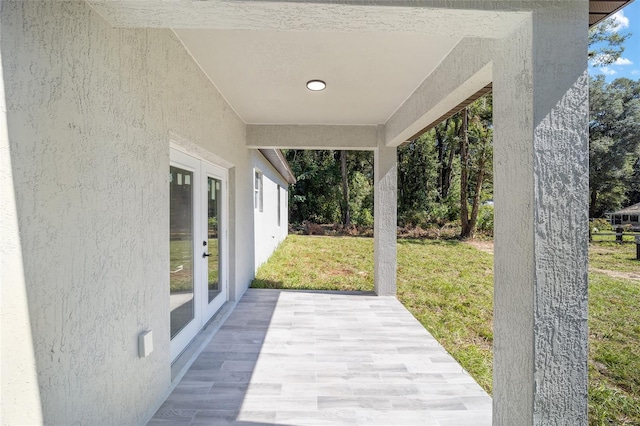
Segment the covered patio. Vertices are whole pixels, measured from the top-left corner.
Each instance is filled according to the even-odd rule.
[[[588,99],[587,26],[624,5],[629,0],[339,0],[89,0],[62,2],[3,2],[2,7],[0,132],[3,247],[2,325],[3,419],[14,424],[143,424],[157,412],[151,423],[250,423],[311,424],[329,418],[339,423],[450,424],[538,425],[587,423]],[[493,403],[402,307],[396,299],[397,148],[490,87],[493,93],[495,242]],[[274,236],[261,236],[255,217],[263,211],[253,181],[261,166],[260,151],[284,148],[374,151],[375,296],[274,292],[247,290],[255,273],[256,245]],[[170,324],[169,170],[175,149],[212,164],[224,170],[228,204],[225,298],[220,318],[231,315],[178,385],[179,372],[191,362],[173,351]],[[140,350],[139,340],[153,332],[153,352]],[[312,93],[305,84],[318,79],[326,81],[326,90]],[[199,332],[207,323],[200,314],[193,327]],[[201,274],[199,290],[206,289],[206,274]]]
[[[153,425],[246,425],[265,424],[288,425],[362,424],[373,425],[491,425],[492,400],[405,308],[396,298],[364,293],[351,293],[249,289],[230,315],[217,331],[148,424]]]

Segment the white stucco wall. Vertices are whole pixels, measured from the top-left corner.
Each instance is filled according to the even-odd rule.
[[[3,244],[2,303],[2,423],[29,424],[38,421],[40,409],[46,424],[139,424],[150,416],[170,385],[168,263],[169,194],[168,187],[169,143],[177,137],[222,157],[230,168],[230,218],[231,298],[242,295],[254,274],[253,241],[252,154],[245,147],[245,127],[169,30],[113,29],[83,2],[2,2],[0,49],[7,104],[1,122],[6,124],[6,135],[3,139],[3,168],[10,163],[11,170],[2,170],[2,204],[15,195],[15,209],[3,208],[2,234],[10,244]],[[137,353],[137,334],[148,328],[154,332],[154,352],[141,360]],[[7,356],[14,346],[24,357]],[[18,389],[25,393],[18,398],[9,397]]]
[[[253,151],[253,169],[263,173],[263,208],[261,212],[254,204],[255,261],[255,271],[266,261],[277,247],[286,237],[288,233],[288,184],[259,151]],[[280,194],[280,223],[278,226],[278,190]]]

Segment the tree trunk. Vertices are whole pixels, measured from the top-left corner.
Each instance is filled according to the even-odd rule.
[[[455,155],[455,150],[453,146],[450,146],[448,158],[446,165],[443,184],[443,196],[445,199],[448,195],[451,186],[453,173],[453,162]]]
[[[447,148],[447,135],[450,125],[453,123],[451,119],[447,119],[443,125],[436,126],[435,130],[438,150],[438,201],[442,202],[448,195],[451,183],[452,177],[453,160],[455,154],[455,150],[450,139],[449,145]]]
[[[590,194],[589,216],[589,218],[593,218],[595,217],[595,213],[597,198],[597,192],[595,189],[591,189]]]
[[[469,166],[468,143],[468,111],[466,107],[462,112],[462,123],[460,145],[461,187],[460,185],[460,198],[461,234],[461,238],[465,239],[470,237],[471,227],[468,212],[468,203],[467,199]]]
[[[343,198],[342,219],[343,225],[348,226],[350,225],[349,192],[348,184],[347,163],[347,151],[343,149],[340,153],[341,165],[342,188]]]
[[[438,156],[438,164],[437,168],[438,174],[437,178],[438,180],[437,184],[438,186],[438,196],[437,201],[441,202],[444,197],[443,193],[444,171],[444,146],[442,136],[436,125],[435,132],[437,144]]]
[[[466,238],[473,238],[477,221],[479,210],[480,198],[485,172],[485,165],[484,152],[482,152],[482,156],[480,161],[478,165],[478,171],[477,182],[476,182],[472,208],[471,217],[468,223],[468,228],[466,234],[467,234]]]

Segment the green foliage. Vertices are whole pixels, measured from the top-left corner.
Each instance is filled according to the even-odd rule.
[[[477,229],[481,231],[493,233],[494,215],[494,210],[493,205],[484,204],[480,206],[479,211],[477,222]]]
[[[634,81],[624,78],[618,79],[607,85],[603,76],[590,79],[590,120],[589,127],[590,217],[601,217],[605,212],[616,210],[629,201],[629,194],[640,185],[634,178],[639,171],[640,155],[640,81]]]
[[[398,209],[400,217],[408,217],[415,216],[414,212],[426,212],[437,202],[438,190],[436,183],[437,173],[437,158],[435,150],[434,132],[430,131],[398,148]],[[416,222],[415,217],[410,221]],[[414,226],[420,223],[413,223]]]
[[[340,223],[342,218],[343,198],[341,182],[340,151],[326,150],[283,150],[293,172],[298,182],[289,189],[289,218],[292,223],[301,223],[305,221],[324,224]],[[349,207],[351,214],[351,224],[369,226],[373,224],[373,153],[364,151],[348,151],[347,156],[347,163],[349,199]]]
[[[356,170],[352,174],[349,184],[349,192],[350,194],[349,203],[351,214],[351,223],[356,225],[369,226],[373,226],[373,184],[372,179],[360,171]]]
[[[417,138],[398,148],[398,212],[399,226],[418,226],[425,228],[432,226],[441,226],[448,222],[459,221],[461,212],[460,182],[461,164],[459,156],[462,137],[462,114],[458,113]],[[492,172],[492,139],[493,135],[492,120],[492,97],[489,95],[478,100],[469,107],[470,117],[467,152],[465,164],[467,174],[466,197],[472,204],[477,196],[477,204],[492,198],[493,185]],[[485,220],[483,226],[492,228],[492,221]]]
[[[599,218],[600,219],[595,219],[590,221],[589,223],[589,227],[590,233],[600,232],[605,231],[611,231],[612,229],[610,223],[607,219]]]
[[[492,197],[492,189],[493,128],[492,123],[493,117],[492,96],[488,95],[471,104],[462,113],[467,114],[468,120],[466,135],[462,134],[461,143],[461,237],[466,238],[473,237],[477,222],[480,207],[483,200]],[[464,124],[461,130],[465,131]]]
[[[297,181],[289,190],[289,214],[291,222],[298,223],[307,220],[318,223],[333,223],[339,221],[340,215],[340,169],[332,151],[290,150],[284,152]]]
[[[431,218],[425,210],[413,209],[412,210],[408,210],[401,213],[398,218],[398,221],[401,226],[410,227],[418,227],[425,228],[429,226],[431,222]]]
[[[616,22],[612,17],[603,21],[589,30],[589,45],[588,58],[590,63],[595,66],[604,66],[612,64],[621,56],[624,51],[624,43],[632,34],[628,32],[621,32]]]

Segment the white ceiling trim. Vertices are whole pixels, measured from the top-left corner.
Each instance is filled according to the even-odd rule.
[[[296,31],[324,31],[415,32],[425,34],[464,37],[482,37],[501,38],[512,32],[527,15],[526,8],[540,7],[540,2],[521,2],[517,0],[499,1],[429,1],[401,2],[402,6],[394,6],[392,2],[328,2],[238,1],[216,0],[193,1],[189,0],[88,0],[89,4],[116,28],[155,28]],[[547,5],[567,3],[550,0]]]

